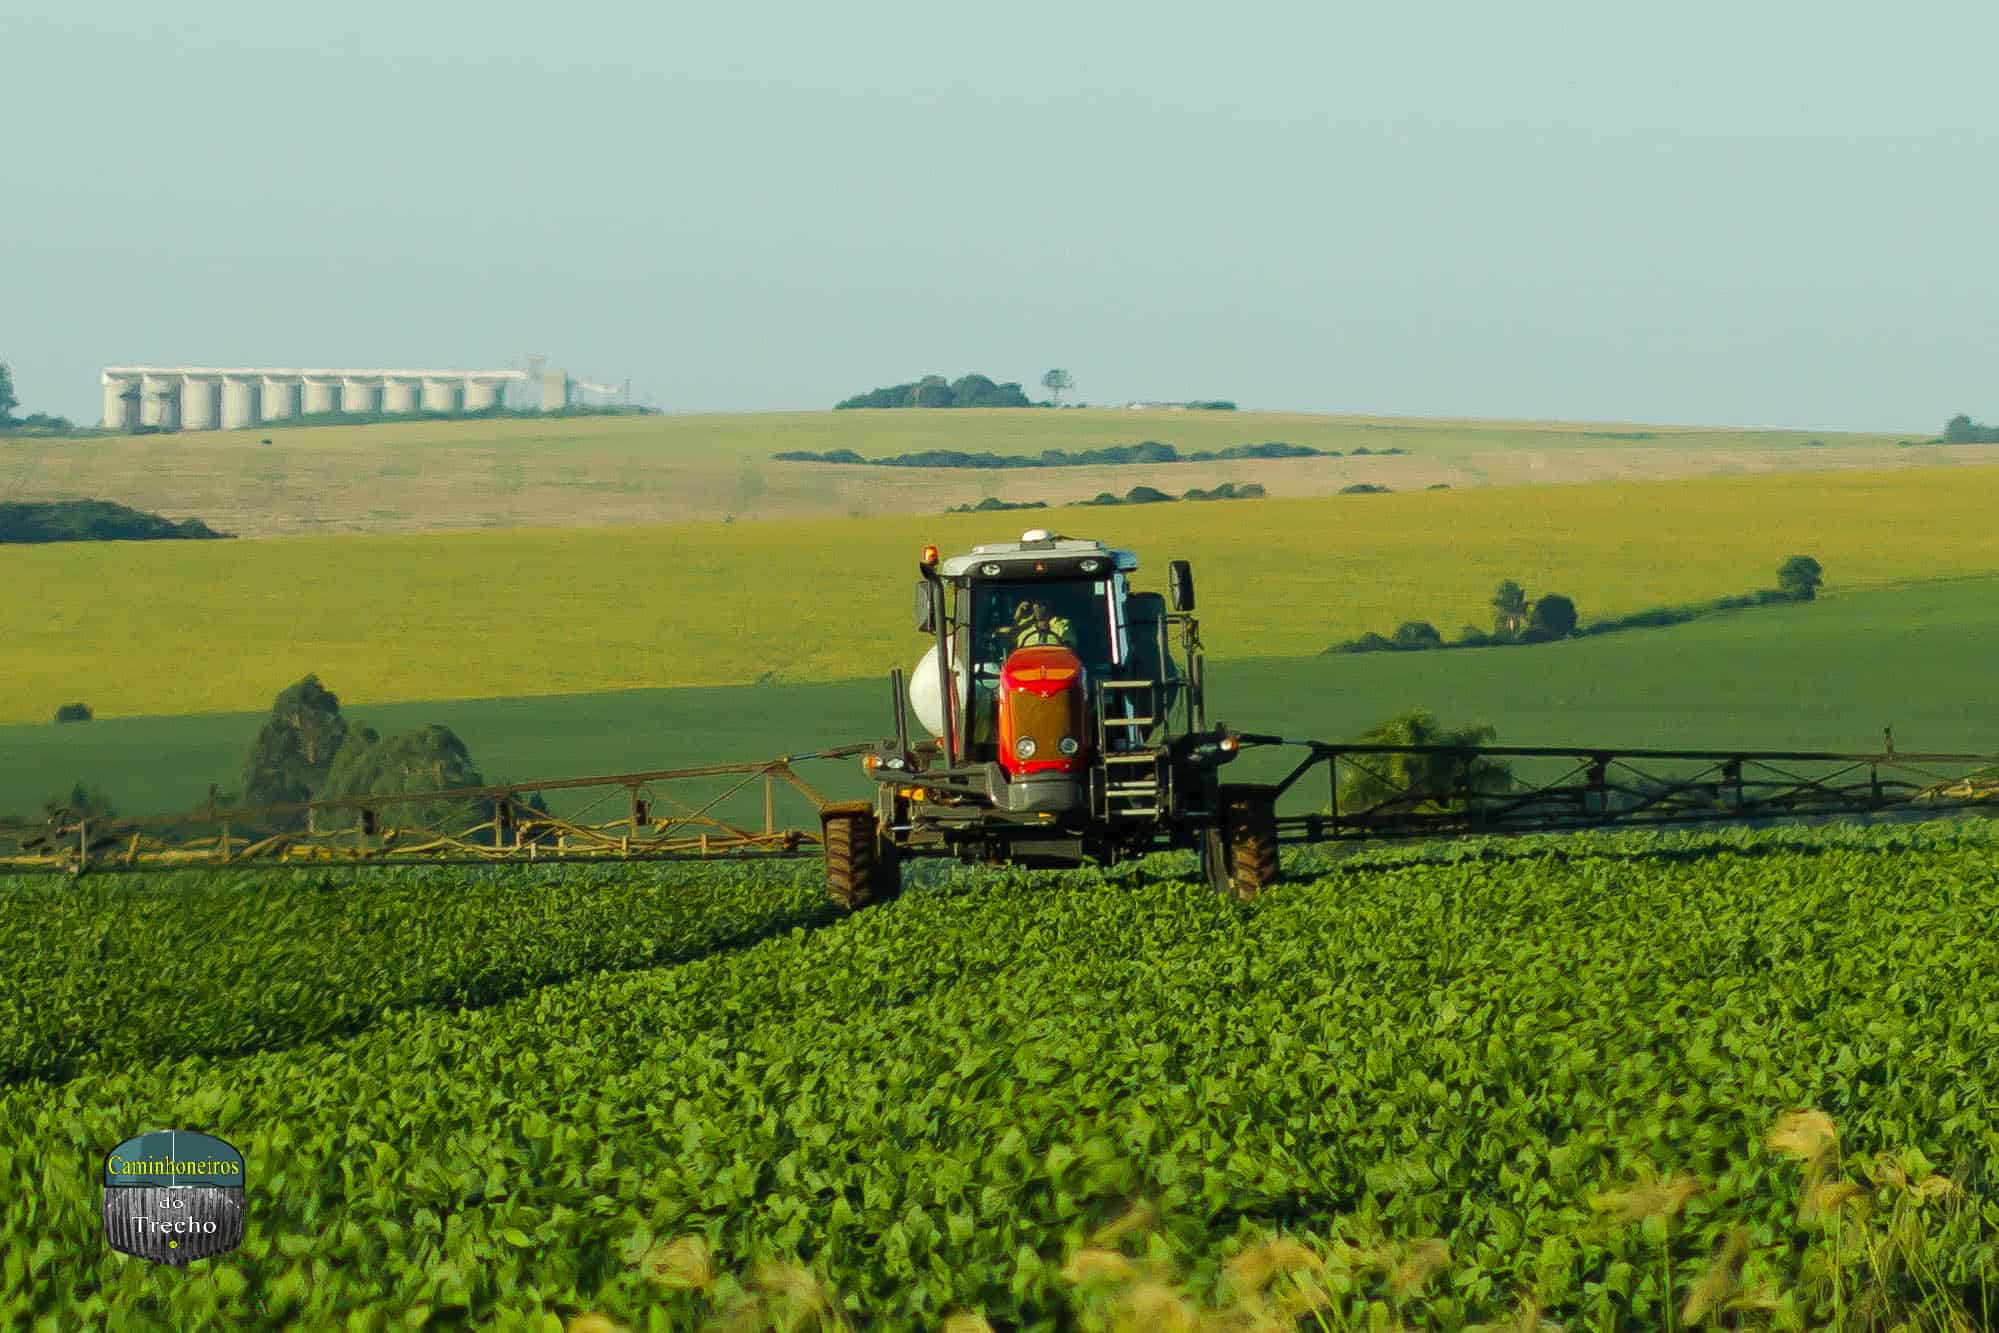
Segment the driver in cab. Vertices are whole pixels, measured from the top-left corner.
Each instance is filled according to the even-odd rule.
[[[1012,647],[1061,646],[1074,650],[1078,648],[1078,639],[1069,620],[1065,617],[1052,613],[1046,605],[1038,601],[1026,600],[1016,605],[1012,633]]]

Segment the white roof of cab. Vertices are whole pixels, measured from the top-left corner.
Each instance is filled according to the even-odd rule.
[[[1042,530],[1032,530],[1019,541],[983,544],[975,546],[970,553],[951,556],[941,563],[939,574],[945,577],[961,577],[971,573],[975,566],[988,563],[1027,563],[1052,556],[1075,557],[1098,554],[1111,558],[1118,571],[1131,571],[1139,568],[1136,554],[1127,550],[1107,548],[1099,541],[1064,537],[1057,535],[1030,541],[1027,537],[1040,537]]]

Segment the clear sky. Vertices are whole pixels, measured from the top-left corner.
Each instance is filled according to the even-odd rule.
[[[480,367],[539,352],[587,379],[622,380],[672,410],[796,409],[930,372],[1034,381],[1050,365],[1070,368],[1085,401],[1228,396],[1247,408],[1935,430],[1955,411],[1999,419],[1999,4],[1969,3],[1275,3],[785,3],[592,0],[529,7],[443,0],[302,5],[13,1],[0,8],[0,358],[12,362],[23,406],[97,420],[99,367],[124,362]]]

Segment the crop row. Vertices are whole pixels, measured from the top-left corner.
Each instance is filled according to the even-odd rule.
[[[1064,1271],[1089,1235],[1142,1200],[1162,1219],[1157,1244],[1210,1285],[1249,1238],[1295,1228],[1347,1239],[1438,1238],[1449,1259],[1401,1315],[1447,1329],[1509,1311],[1524,1292],[1551,1318],[1599,1327],[1661,1327],[1672,1281],[1731,1240],[1780,1251],[1797,1228],[1799,1173],[1764,1137],[1786,1111],[1817,1107],[1843,1126],[1849,1155],[1907,1146],[1970,1186],[1999,1148],[1989,1054],[1999,1040],[1999,998],[1984,983],[1998,965],[1999,871],[1988,842],[1873,837],[1789,850],[1770,840],[1694,856],[1650,843],[1326,869],[1244,910],[1222,903],[1168,865],[1133,875],[960,875],[821,931],[796,931],[671,967],[558,985],[477,1012],[391,1012],[359,1037],[230,1061],[108,1071],[0,1092],[14,1140],[0,1148],[0,1230],[27,1237],[0,1271],[0,1321],[228,1327],[256,1319],[369,1329],[472,1320],[541,1329],[585,1309],[650,1329],[692,1327],[701,1306],[645,1264],[652,1238],[690,1237],[725,1267],[782,1259],[822,1274],[857,1324],[927,1328],[964,1309],[1019,1329],[1073,1327],[1078,1298]],[[201,1281],[107,1253],[98,1240],[93,1169],[107,1146],[142,1128],[198,1127],[233,1141],[251,1161],[249,1239]],[[1991,1223],[1972,1209],[1938,1220],[1922,1241],[1923,1270],[1975,1309],[1980,1274],[1999,1270]],[[1679,1173],[1704,1181],[1663,1227],[1600,1228],[1591,1198]]]
[[[273,870],[86,877],[72,884],[45,877],[0,878],[0,1023],[0,1083],[64,1078],[85,1067],[122,1067],[193,1055],[234,1056],[359,1031],[392,1009],[479,1007],[569,978],[683,960],[826,917],[815,867],[794,863],[730,866],[510,868],[401,867],[353,874]]]

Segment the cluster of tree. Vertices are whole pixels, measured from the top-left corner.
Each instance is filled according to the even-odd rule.
[[[1257,483],[1222,483],[1210,489],[1191,488],[1176,497],[1149,486],[1134,486],[1122,496],[1109,492],[1102,492],[1088,500],[1073,502],[1081,506],[1106,506],[1197,501],[1263,498],[1266,494],[1265,488]]]
[[[1371,632],[1325,649],[1327,653],[1410,651],[1541,643],[1640,628],[1651,628],[1683,623],[1713,613],[1757,606],[1814,600],[1824,580],[1822,566],[1813,556],[1792,555],[1777,569],[1778,588],[1675,607],[1664,607],[1582,624],[1572,598],[1553,592],[1530,601],[1520,583],[1509,579],[1499,584],[1490,602],[1494,618],[1489,632],[1475,625],[1464,625],[1455,641],[1447,642],[1432,623],[1419,620],[1405,621],[1389,636]]]
[[[1399,803],[1412,797],[1423,807],[1448,809],[1461,807],[1466,793],[1485,794],[1503,793],[1514,786],[1509,765],[1489,758],[1445,753],[1370,755],[1366,763],[1344,765],[1338,774],[1339,809],[1350,815],[1390,801]],[[1496,729],[1484,723],[1449,729],[1426,710],[1412,708],[1356,737],[1357,743],[1372,745],[1450,747],[1472,750],[1496,740]]]
[[[92,720],[94,715],[86,703],[79,702],[61,704],[56,711],[54,717],[55,723],[66,723]]]
[[[74,429],[73,423],[67,418],[41,413],[32,413],[25,417],[17,417],[13,414],[19,405],[12,378],[11,369],[7,363],[0,361],[0,433],[40,433],[63,434]]]
[[[1345,486],[1340,489],[1340,494],[1377,494],[1390,493],[1391,489],[1386,486],[1373,483],[1356,483]]]
[[[1947,423],[1941,438],[1944,443],[1955,444],[1976,443],[1980,444],[1999,443],[1999,427],[1988,426],[1975,422],[1966,414],[1958,414]]]
[[[174,521],[109,501],[77,500],[73,501],[0,503],[0,544],[25,544],[100,540],[220,539],[232,535],[214,531],[197,519]]]
[[[835,403],[835,410],[870,408],[996,408],[1036,406],[1017,382],[996,382],[982,374],[968,374],[952,382],[933,374],[917,381],[880,388]],[[1071,381],[1063,383],[1062,388],[1071,387]]]
[[[1047,449],[1036,455],[1011,455],[953,450],[930,450],[872,459],[845,448],[821,452],[798,450],[776,453],[774,460],[913,468],[1016,469],[1086,466],[1167,464],[1311,457],[1340,457],[1339,452],[1277,441],[1239,445],[1184,454],[1171,444],[1148,440],[1135,444],[1080,450]]]
[[[449,728],[434,724],[385,738],[364,723],[349,724],[341,713],[338,698],[312,674],[277,694],[270,716],[254,740],[245,761],[241,805],[253,807],[352,797],[400,797],[487,785],[464,744]],[[399,800],[383,806],[380,822],[383,828],[475,821],[485,812],[475,801],[445,800]],[[303,815],[272,819],[273,828],[301,828],[307,823]],[[543,813],[547,806],[537,793],[525,804]]]

